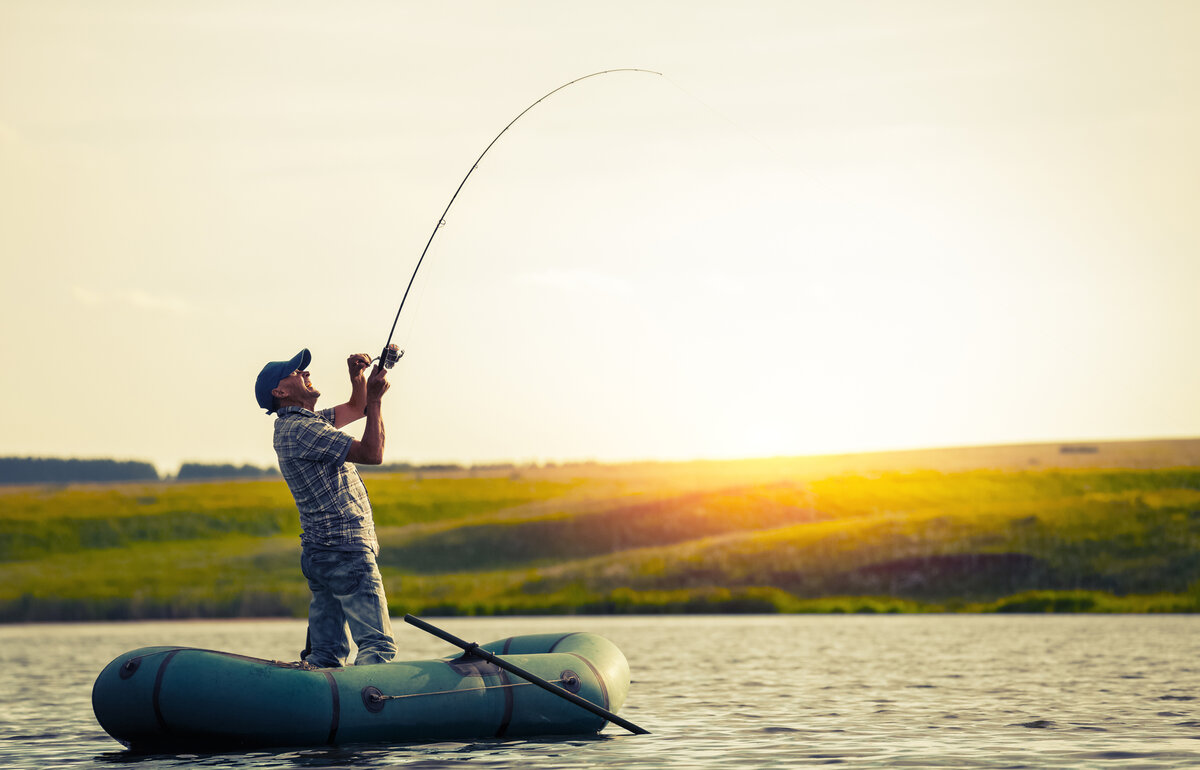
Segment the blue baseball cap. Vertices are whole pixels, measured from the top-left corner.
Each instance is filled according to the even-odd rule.
[[[306,369],[311,359],[311,355],[308,349],[303,349],[290,360],[270,362],[264,366],[257,378],[255,389],[256,398],[259,406],[265,409],[268,415],[274,411],[274,399],[272,391],[282,379],[290,375],[295,371]]]

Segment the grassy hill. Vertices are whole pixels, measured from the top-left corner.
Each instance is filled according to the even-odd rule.
[[[573,466],[473,473],[371,475],[367,478],[382,546],[380,560],[393,613],[940,611],[1200,611],[1200,440],[1014,446],[742,461]],[[294,505],[282,480],[0,488],[0,621],[174,617],[305,615],[308,591],[299,571],[298,527]]]

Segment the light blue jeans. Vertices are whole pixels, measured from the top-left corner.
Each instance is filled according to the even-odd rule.
[[[354,665],[388,662],[395,657],[397,650],[393,637],[384,588],[374,555],[371,551],[340,551],[309,548],[302,550],[301,567],[312,594],[309,611],[309,648],[304,659],[309,663],[320,668],[343,667],[349,653],[351,636],[359,649]]]

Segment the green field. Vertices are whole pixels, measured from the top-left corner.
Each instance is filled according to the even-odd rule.
[[[393,613],[450,614],[684,612],[880,612],[1005,611],[1196,612],[1200,604],[1200,441],[1100,444],[1079,450],[1051,445],[750,461],[563,466],[498,473],[400,474],[367,476],[382,547],[380,561]],[[299,570],[298,527],[294,505],[282,480],[0,488],[0,621],[305,615],[308,591]]]

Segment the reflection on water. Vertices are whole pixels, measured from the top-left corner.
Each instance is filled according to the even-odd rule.
[[[90,686],[103,666],[125,650],[152,644],[179,644],[294,661],[305,636],[303,620],[0,626],[0,766],[21,768],[119,766],[138,768],[213,767],[258,768],[485,766],[547,768],[590,766],[632,768],[699,766],[720,763],[760,767],[836,763],[859,766],[1046,767],[1111,766],[1176,767],[1200,765],[1200,618],[1190,616],[755,616],[747,617],[599,617],[447,619],[438,624],[469,640],[482,641],[518,634],[573,630],[597,631],[615,641],[630,659],[634,683],[622,715],[652,732],[635,737],[612,725],[596,738],[449,742],[421,745],[371,745],[213,755],[131,756],[101,730],[91,713]],[[454,653],[447,645],[401,623],[396,625],[404,659],[440,657]]]

